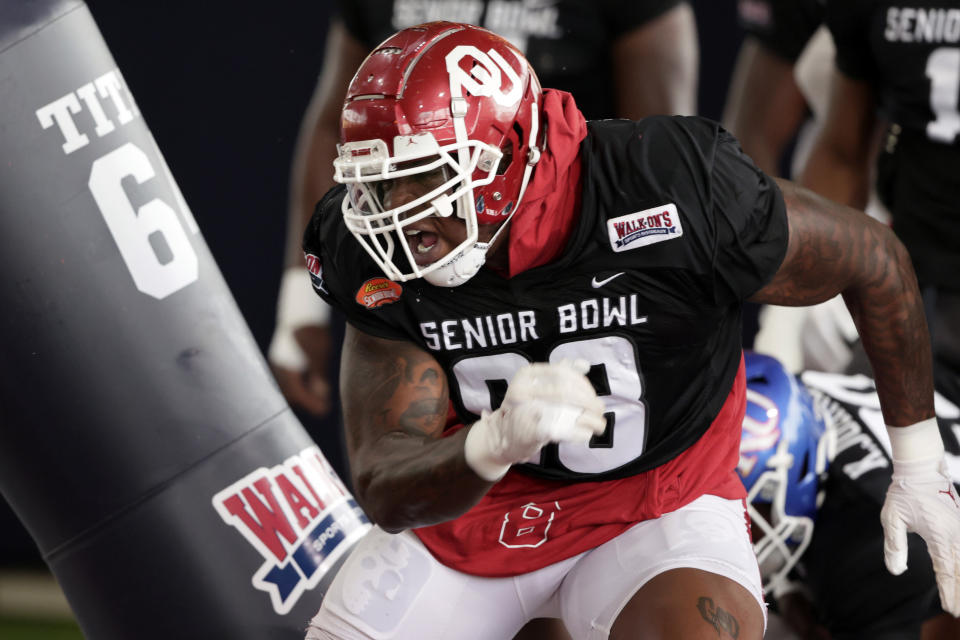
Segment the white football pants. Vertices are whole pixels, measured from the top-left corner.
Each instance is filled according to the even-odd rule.
[[[648,581],[662,572],[681,567],[695,568],[729,577],[753,593],[766,614],[758,566],[746,526],[746,514],[742,501],[703,496],[678,510],[639,524],[601,546],[533,572],[506,578],[479,577],[459,572],[440,564],[410,531],[392,535],[375,526],[355,548],[329,588],[320,609],[308,628],[307,640],[413,639],[424,640],[509,640],[529,620],[536,617],[560,617],[575,640],[606,640],[616,618],[631,597]]]

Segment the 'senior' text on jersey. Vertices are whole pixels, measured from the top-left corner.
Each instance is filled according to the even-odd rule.
[[[522,310],[464,318],[422,322],[419,326],[427,347],[434,351],[469,350],[524,343],[540,339],[537,326],[537,313],[532,310]],[[594,298],[561,305],[555,308],[559,334],[566,334],[618,326],[632,326],[647,323],[647,316],[638,314],[636,293],[612,298]]]

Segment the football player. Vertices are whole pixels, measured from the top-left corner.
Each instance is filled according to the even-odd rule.
[[[747,528],[743,486],[736,471],[746,391],[740,336],[740,305],[744,299],[783,304],[812,304],[842,292],[850,303],[874,369],[896,467],[883,511],[890,569],[904,570],[907,527],[924,535],[935,562],[945,609],[959,613],[956,568],[947,560],[960,552],[960,505],[943,471],[944,449],[934,417],[929,339],[909,257],[887,226],[760,172],[718,124],[693,116],[586,122],[568,93],[542,88],[521,52],[491,32],[465,24],[439,22],[402,30],[381,44],[357,70],[344,103],[334,189],[321,201],[303,239],[314,290],[348,317],[341,387],[355,495],[376,525],[339,571],[308,631],[311,638],[506,638],[535,616],[560,617],[573,638],[742,638],[761,638],[765,613],[760,575]],[[457,424],[447,426],[451,400]]]
[[[856,207],[864,206],[871,176],[875,173],[877,193],[892,215],[892,227],[911,255],[925,300],[935,355],[950,347],[948,343],[960,340],[960,328],[946,320],[952,309],[960,306],[960,183],[957,179],[960,153],[960,0],[938,0],[917,4],[872,0],[827,0],[824,17],[837,49],[826,118],[801,177],[801,183],[836,201]],[[879,118],[888,122],[873,168],[873,130]]]
[[[748,401],[741,444],[740,472],[747,488],[753,535],[766,591],[773,607],[801,638],[811,637],[874,640],[951,640],[960,636],[960,620],[944,613],[939,603],[933,569],[920,537],[908,537],[908,570],[900,576],[892,576],[882,564],[883,537],[878,518],[893,466],[875,385],[869,377],[806,371],[799,380],[772,357],[749,352],[745,354]],[[936,410],[953,482],[960,482],[960,407],[937,393]],[[781,640],[779,634],[766,637]]]
[[[822,20],[822,0],[740,0],[737,4],[739,22],[746,34],[739,50],[724,111],[723,122],[737,137],[744,149],[761,169],[770,175],[779,175],[783,152],[794,138],[810,111],[810,98],[795,78],[794,67]]]
[[[724,114],[724,123],[740,142],[745,152],[768,174],[795,177],[800,174],[819,126],[825,118],[830,94],[830,77],[835,51],[829,31],[823,24],[824,0],[744,0],[738,3],[738,18],[747,35],[741,46]],[[857,330],[841,298],[837,297],[823,304],[802,308],[767,305],[759,313],[759,330],[753,343],[753,349],[776,356],[792,372],[810,369],[851,373],[870,370],[857,341]],[[883,221],[889,221],[889,215],[872,190],[865,211]],[[875,147],[880,136],[881,127],[877,122],[873,137]],[[790,158],[781,157],[786,149],[793,150]]]

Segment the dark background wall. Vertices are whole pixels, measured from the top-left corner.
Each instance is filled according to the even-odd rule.
[[[261,349],[266,349],[273,329],[276,295],[282,269],[289,167],[300,118],[313,90],[321,64],[332,1],[296,2],[289,0],[260,3],[210,1],[150,3],[127,0],[88,0],[88,5],[142,113],[197,220],[204,237]],[[735,22],[735,0],[693,0],[700,32],[701,48],[699,114],[719,120],[733,63],[742,35]],[[6,505],[0,501],[0,564],[38,562],[28,536],[20,529]]]

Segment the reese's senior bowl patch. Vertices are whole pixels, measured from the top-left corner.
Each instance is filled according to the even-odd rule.
[[[369,309],[373,309],[399,300],[402,293],[402,287],[397,283],[383,277],[376,277],[368,280],[362,284],[356,295],[356,302],[361,305]]]
[[[675,204],[671,203],[607,220],[608,231],[611,246],[615,252],[621,252],[681,237],[683,232],[679,215]]]

